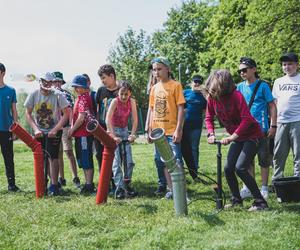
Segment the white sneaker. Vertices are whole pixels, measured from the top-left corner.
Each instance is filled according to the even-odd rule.
[[[266,190],[261,190],[261,194],[266,201],[268,198],[268,193],[270,193]]]
[[[248,188],[243,187],[240,191],[240,195],[242,199],[251,198],[252,196],[252,195],[250,191]]]

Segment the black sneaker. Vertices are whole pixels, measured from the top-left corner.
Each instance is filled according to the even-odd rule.
[[[243,206],[243,202],[242,199],[237,199],[239,198],[232,197],[230,201],[230,204],[225,205],[224,208],[225,209],[229,209],[238,207],[242,207]]]
[[[59,177],[58,182],[61,186],[66,186],[66,180],[61,177]]]
[[[165,195],[165,194],[167,190],[166,186],[159,186],[157,190],[155,192],[156,195],[160,195],[161,196]]]
[[[260,211],[268,209],[268,205],[266,201],[264,200],[258,200],[254,201],[252,205],[248,210],[248,211],[252,212],[256,211]]]
[[[74,177],[72,181],[76,188],[80,188],[80,181],[79,177]]]
[[[49,189],[48,190],[48,195],[51,196],[58,196],[59,194],[59,186],[57,185],[52,185],[54,184],[50,185]]]
[[[95,190],[93,182],[92,184],[84,184],[80,191],[81,194],[95,194]]]
[[[8,191],[11,192],[17,192],[21,190],[14,184],[10,184],[9,186],[8,184]]]
[[[134,197],[138,195],[138,193],[128,184],[127,184],[124,189],[125,189],[126,196],[130,197]]]
[[[126,198],[126,194],[124,189],[122,188],[117,188],[116,192],[115,193],[115,199],[122,199]]]

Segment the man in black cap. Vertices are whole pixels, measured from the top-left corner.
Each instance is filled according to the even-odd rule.
[[[300,75],[298,72],[298,56],[294,53],[290,52],[283,55],[280,59],[282,69],[285,74],[286,75],[275,80],[273,87],[273,95],[276,100],[277,109],[278,111],[277,126],[277,131],[274,144],[274,156],[273,160],[274,168],[274,174],[272,179],[273,183],[277,179],[283,177],[285,164],[291,147],[293,152],[294,172],[294,176],[300,176],[300,100]]]

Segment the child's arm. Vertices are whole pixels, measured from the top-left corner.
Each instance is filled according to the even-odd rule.
[[[107,131],[111,136],[117,143],[121,142],[121,138],[117,137],[114,133],[114,128],[112,122],[112,118],[117,106],[117,99],[113,99],[111,102],[110,106],[109,106],[105,121],[107,126]]]
[[[138,121],[137,110],[136,102],[132,97],[131,100],[131,104],[132,120],[132,125],[131,134],[128,139],[131,143],[132,142],[136,139],[136,133],[138,125]]]
[[[183,127],[184,117],[184,104],[180,104],[179,106],[178,104],[177,119],[177,125],[175,131],[173,135],[173,142],[176,143],[180,143],[182,136]]]

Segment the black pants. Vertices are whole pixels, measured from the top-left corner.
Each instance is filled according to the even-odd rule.
[[[235,173],[239,176],[248,188],[255,199],[263,199],[263,198],[258,188],[257,184],[255,180],[248,172],[248,170],[257,152],[257,141],[251,140],[240,142],[233,142],[230,146],[227,157],[227,162],[225,168],[225,174],[227,182],[232,193],[232,196],[238,199],[241,199],[238,184],[237,178]]]
[[[15,183],[14,161],[13,145],[12,134],[11,132],[5,131],[0,131],[0,140],[1,150],[4,160],[5,167],[7,179],[9,185],[14,185]]]

